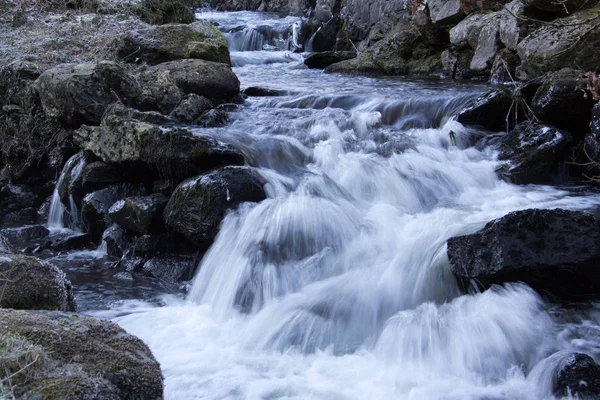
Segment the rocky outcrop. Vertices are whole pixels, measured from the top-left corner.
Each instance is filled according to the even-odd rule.
[[[163,395],[163,381],[159,365],[146,345],[139,339],[127,333],[115,323],[81,315],[61,312],[0,310],[0,347],[9,351],[7,355],[2,354],[3,366],[0,377],[11,375],[11,386],[16,398],[62,399],[104,399],[108,400],[137,399],[161,399]],[[30,364],[27,373],[21,373],[23,366]]]
[[[152,232],[160,231],[163,227],[163,211],[169,199],[161,194],[153,194],[148,196],[129,197],[118,201],[111,206],[108,212],[112,220],[121,226],[133,232],[138,233],[143,235]]]
[[[529,121],[526,121],[518,125],[510,132],[500,139],[500,151],[499,160],[509,160],[497,169],[501,176],[509,179],[513,182],[519,184],[542,183],[550,183],[556,180],[555,177],[560,173],[559,169],[561,162],[566,159],[567,151],[572,142],[572,137],[568,132]]]
[[[600,366],[595,362],[593,358],[585,354],[579,353],[574,353],[565,357],[559,364],[553,377],[553,393],[558,396],[576,396],[583,399],[600,397]]]
[[[600,260],[600,223],[593,215],[580,212],[561,210],[532,210],[513,212],[489,223],[480,231],[473,234],[451,238],[448,242],[447,251],[452,271],[462,288],[467,289],[472,283],[487,289],[490,285],[519,281],[524,282],[543,295],[562,300],[579,300],[599,297],[600,278],[598,267]]]
[[[116,51],[116,56],[127,62],[143,62],[153,65],[174,60],[191,58],[230,64],[229,50],[224,37],[211,23],[199,21],[191,25],[177,24],[155,26],[140,30],[126,33],[120,39]]]
[[[266,198],[263,187],[266,181],[250,168],[242,167],[226,167],[208,174],[195,177],[185,181],[177,187],[166,207],[164,214],[165,222],[168,229],[179,234],[193,244],[200,246],[206,246],[212,242],[218,232],[218,228],[227,210],[234,208],[244,202],[259,202]]]
[[[118,100],[129,101],[138,90],[136,81],[130,77],[123,67],[111,62],[102,62],[95,64],[91,63],[79,64],[61,64],[44,72],[36,81],[36,85],[44,111],[49,116],[58,118],[67,126],[76,127],[83,123],[99,124],[104,113],[110,104]]]
[[[4,308],[70,311],[75,311],[75,303],[70,283],[61,270],[45,261],[32,257],[18,255],[2,254],[0,260],[0,307]]]

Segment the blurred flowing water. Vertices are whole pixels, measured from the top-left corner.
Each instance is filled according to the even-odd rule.
[[[227,215],[215,242],[203,259],[185,299],[165,295],[160,303],[136,299],[112,302],[105,310],[89,309],[90,313],[111,318],[149,344],[164,370],[167,399],[550,399],[553,369],[570,350],[598,356],[600,340],[600,309],[594,303],[574,311],[543,302],[530,288],[516,283],[474,295],[461,295],[450,271],[445,245],[447,238],[479,230],[486,222],[512,211],[534,207],[592,210],[600,203],[599,195],[546,186],[516,186],[497,179],[494,149],[472,146],[485,133],[463,126],[452,119],[459,110],[487,89],[484,85],[434,81],[340,75],[305,69],[301,54],[292,53],[296,19],[249,12],[229,13],[205,12],[197,16],[214,22],[225,34],[232,50],[232,61],[243,87],[260,86],[281,91],[283,96],[252,98],[230,115],[232,123],[225,128],[203,129],[242,150],[251,164],[267,179],[268,199],[258,204],[245,204]]]

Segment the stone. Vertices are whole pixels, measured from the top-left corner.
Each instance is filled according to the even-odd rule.
[[[6,221],[11,214],[16,213],[24,209],[33,208],[37,208],[43,203],[43,198],[29,186],[24,184],[11,184],[1,185],[0,183],[0,223]]]
[[[449,30],[449,37],[450,43],[457,48],[462,48],[471,47],[474,51],[477,47],[477,44],[479,40],[480,33],[483,28],[490,19],[490,14],[475,13],[469,15]]]
[[[75,302],[72,291],[71,284],[60,269],[47,262],[34,257],[18,255],[0,255],[0,262],[0,302],[0,307],[4,308],[70,311],[75,311]]]
[[[167,197],[161,194],[152,194],[148,196],[143,196],[129,197],[118,201],[110,207],[108,213],[113,221],[123,227],[131,231],[142,235],[158,231],[164,228],[163,219],[163,211],[168,201]]]
[[[145,77],[142,75],[140,82],[140,90],[135,99],[135,104],[139,109],[149,111],[158,111],[163,114],[167,115],[171,113],[182,101],[184,94],[175,83],[165,79],[155,80],[160,76],[151,76]]]
[[[220,127],[225,126],[228,122],[229,117],[227,111],[222,109],[213,109],[206,112],[199,117],[194,123],[195,124],[206,128],[211,127]]]
[[[152,258],[143,264],[142,271],[145,273],[158,279],[170,282],[176,282],[187,281],[193,278],[198,262],[193,255],[162,255]]]
[[[18,358],[11,363],[7,357],[3,365],[10,369],[6,372],[13,374],[20,370],[32,357],[38,360],[30,367],[27,374],[18,374],[12,377],[11,384],[15,390],[15,398],[40,399],[99,399],[108,400],[131,399],[163,399],[163,380],[160,367],[147,346],[139,339],[127,333],[115,323],[110,321],[77,314],[54,311],[24,311],[0,309],[0,342],[13,344],[12,355]]]
[[[252,86],[242,90],[242,94],[249,97],[275,97],[287,95],[289,93],[286,91],[278,90],[265,88],[261,87]]]
[[[192,23],[195,19],[195,15],[192,8],[192,2],[185,0],[140,0],[138,7],[138,14],[143,21],[152,24],[161,24],[178,23],[187,24]]]
[[[494,58],[500,49],[501,45],[500,38],[499,18],[494,18],[492,19],[487,19],[485,24],[480,33],[474,55],[470,65],[471,69],[477,72],[486,71],[491,68]]]
[[[553,379],[553,393],[558,396],[563,397],[576,396],[583,399],[600,397],[600,366],[588,355],[580,353],[572,353],[565,357],[559,364],[556,369]]]
[[[517,18],[518,17],[524,17],[526,8],[521,0],[514,0],[505,5],[505,9],[500,14],[499,26],[500,32],[500,40],[506,48],[511,50],[516,51],[518,43],[528,34],[528,25],[526,20]]]
[[[427,3],[429,8],[430,16],[432,22],[441,26],[452,25],[457,23],[465,17],[466,15],[461,5],[461,0],[429,0]]]
[[[597,16],[600,9],[600,5],[593,8],[577,12],[568,17],[556,20],[551,24],[544,25],[531,33],[518,44],[517,51],[522,61],[522,70],[530,79],[540,76],[545,73],[575,66],[585,71],[595,71],[600,62],[600,54],[597,50],[600,46],[600,26],[597,22]]]
[[[313,69],[324,69],[330,65],[342,61],[351,59],[356,57],[356,52],[340,51],[326,51],[328,52],[313,53],[308,56],[304,61],[304,63],[308,68]]]
[[[490,71],[490,82],[495,84],[508,83],[516,83],[516,68],[521,64],[517,54],[506,48],[499,51],[496,55]]]
[[[190,123],[196,120],[204,113],[213,108],[213,104],[207,98],[192,93],[185,96],[181,102],[170,114],[175,120],[186,123]]]
[[[592,110],[596,102],[587,88],[587,75],[581,71],[568,68],[564,68],[545,77],[543,83],[536,92],[531,105],[534,115],[543,122],[568,131],[581,138],[590,130],[590,125]]]
[[[192,244],[200,246],[208,246],[216,236],[220,224],[227,210],[234,208],[244,202],[258,202],[264,200],[266,197],[263,187],[265,183],[264,179],[253,170],[246,167],[226,167],[207,174],[187,179],[176,188],[167,205],[164,212],[165,224],[169,230],[178,234],[185,238]]]
[[[457,114],[457,121],[466,125],[471,125],[480,126],[492,131],[508,131],[513,120],[511,120],[510,111],[513,105],[513,96],[508,90],[502,89],[497,89],[486,94],[478,99],[472,104],[468,106]]]
[[[6,228],[1,231],[3,235],[8,241],[12,246],[19,247],[23,247],[33,241],[37,241],[41,239],[45,239],[50,233],[46,227],[39,225],[30,225],[14,228]]]
[[[473,72],[469,68],[471,60],[474,54],[473,50],[469,48],[457,51],[455,51],[448,49],[444,50],[441,56],[442,60],[442,72],[445,77],[456,79],[467,79],[473,76]]]
[[[560,164],[566,160],[568,151],[573,141],[572,135],[566,131],[562,131],[553,127],[544,126],[532,121],[525,121],[516,126],[512,131],[501,138],[499,159],[509,161],[499,167],[500,174],[517,184],[550,183],[557,180]]]
[[[600,278],[598,266],[600,262],[600,223],[594,216],[582,212],[557,209],[551,210],[530,209],[510,213],[503,217],[488,223],[481,231],[468,235],[451,238],[448,242],[447,251],[453,273],[462,288],[467,289],[472,282],[487,289],[490,285],[511,282],[524,282],[542,295],[562,301],[581,300],[598,297]]]
[[[130,101],[138,89],[136,81],[128,74],[124,68],[115,63],[109,62],[101,62],[96,64],[92,63],[76,64],[61,64],[42,73],[36,81],[36,85],[44,111],[49,116],[60,119],[66,126],[76,127],[84,123],[93,124],[99,124],[104,113],[110,104],[118,100]]]
[[[146,63],[150,65],[154,65],[169,61],[192,58],[229,64],[231,63],[228,46],[224,36],[210,22],[198,21],[192,25],[180,24],[174,24],[155,26],[136,31],[127,32],[120,38],[116,51],[117,57],[127,62]]]
[[[336,47],[338,30],[339,30],[343,23],[338,15],[337,16],[324,23],[317,31],[314,35],[313,40],[312,47],[312,51],[317,52],[333,51]]]
[[[69,251],[74,250],[89,249],[97,247],[97,245],[93,239],[92,236],[86,233],[83,233],[70,236],[54,241],[50,246],[51,249],[55,251]]]
[[[102,239],[106,244],[107,248],[107,255],[111,257],[122,257],[127,250],[131,241],[132,241],[131,234],[122,227],[117,224],[112,224],[103,232]]]

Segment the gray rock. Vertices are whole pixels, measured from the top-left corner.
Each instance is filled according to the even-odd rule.
[[[588,355],[580,353],[572,353],[565,357],[558,366],[553,377],[553,393],[560,397],[576,396],[584,399],[600,397],[600,366]]]
[[[199,125],[203,127],[218,127],[225,126],[228,122],[229,117],[227,111],[222,109],[213,109],[207,112],[206,112],[197,119],[193,124]]]
[[[170,114],[173,118],[180,122],[189,123],[197,119],[204,113],[213,108],[213,104],[206,98],[192,93],[185,96],[181,102]]]
[[[192,25],[178,24],[155,26],[145,29],[126,33],[120,38],[116,51],[119,58],[127,62],[143,62],[153,65],[169,61],[191,58],[230,64],[230,59],[228,45],[223,35],[209,22],[199,21]]]
[[[99,124],[104,113],[109,105],[119,99],[127,102],[132,99],[138,89],[137,83],[127,73],[123,67],[111,62],[101,62],[96,64],[91,63],[81,64],[61,64],[44,72],[36,81],[36,86],[39,93],[43,108],[46,114],[59,119],[68,126],[78,126],[83,123]]]
[[[499,51],[495,57],[490,72],[490,82],[495,84],[506,83],[512,83],[516,82],[516,68],[521,64],[517,54],[506,48]]]
[[[479,232],[469,235],[450,238],[447,251],[453,273],[462,287],[466,290],[473,283],[486,288],[493,284],[502,284],[508,282],[524,282],[543,295],[550,296],[562,300],[579,300],[598,297],[600,278],[597,267],[600,262],[600,223],[594,216],[581,212],[561,210],[543,210],[534,209],[514,212],[489,223]]]
[[[33,358],[38,361],[30,366],[27,374],[18,374],[12,378],[11,382],[17,398],[62,399],[101,399],[108,400],[131,399],[161,399],[163,395],[163,381],[159,365],[146,345],[139,339],[127,333],[115,323],[82,315],[55,311],[21,311],[0,309],[0,341],[13,345],[15,359],[5,359],[3,365],[10,370],[4,372],[14,374]]]
[[[449,30],[449,39],[451,44],[459,48],[463,48],[470,46],[474,51],[477,47],[477,44],[479,40],[479,34],[490,18],[489,14],[474,13],[469,15]]]
[[[500,40],[504,45],[507,48],[515,51],[520,40],[526,36],[528,32],[528,25],[526,20],[517,18],[525,16],[525,6],[521,0],[514,0],[505,5],[505,9],[500,14],[500,19],[499,23],[500,31]]]
[[[234,208],[244,202],[259,202],[266,198],[263,187],[265,183],[264,179],[250,168],[242,167],[226,167],[208,174],[195,177],[184,182],[177,187],[165,209],[164,215],[166,226],[170,231],[175,232],[184,237],[191,243],[200,246],[205,246],[211,243],[218,231],[219,225],[224,217],[227,210]]]
[[[470,69],[470,63],[475,52],[469,48],[466,49],[455,51],[448,49],[444,50],[442,54],[443,75],[449,78],[464,79],[472,77],[473,73]]]
[[[158,111],[163,114],[170,114],[182,101],[184,94],[175,83],[165,79],[159,80],[155,80],[156,77],[149,76],[144,78],[143,74],[140,83],[140,90],[135,99],[135,103],[137,107],[143,110],[149,110]]]
[[[323,69],[327,67],[332,64],[346,60],[348,60],[356,57],[356,52],[340,51],[327,51],[329,52],[312,53],[304,60],[304,64],[309,68],[314,69]]]
[[[188,255],[163,255],[152,258],[143,264],[142,271],[158,279],[174,282],[186,281],[192,279],[196,270],[198,263],[194,256]]]
[[[44,200],[29,186],[22,184],[8,184],[6,185],[0,185],[0,222],[6,221],[11,214],[16,213],[24,209],[33,208],[38,208]]]
[[[107,255],[113,257],[122,257],[128,248],[129,245],[132,240],[131,234],[122,227],[117,224],[112,224],[103,232],[102,239],[107,245]]]
[[[21,247],[25,245],[29,244],[29,242],[38,240],[46,238],[49,234],[49,230],[45,227],[40,225],[32,225],[30,226],[25,226],[14,228],[4,228],[1,232],[11,245],[17,247]]]
[[[499,160],[510,160],[499,167],[500,173],[515,183],[521,184],[540,183],[548,183],[553,181],[561,162],[566,159],[567,151],[573,140],[570,133],[529,121],[525,121],[515,127],[512,131],[501,138]]]
[[[75,311],[75,303],[72,292],[71,284],[59,268],[37,258],[18,255],[0,255],[0,294],[0,307],[4,308]]]
[[[439,25],[452,25],[457,23],[465,17],[466,15],[463,9],[462,9],[460,0],[429,0],[427,3],[428,5],[432,22]]]
[[[501,46],[500,35],[499,18],[489,18],[480,33],[475,52],[469,68],[477,72],[486,71],[491,68],[493,61]]]
[[[129,197],[118,201],[110,207],[108,213],[113,221],[123,227],[133,232],[138,233],[143,235],[160,230],[164,227],[163,220],[163,211],[168,201],[167,197],[161,194],[154,194],[147,196],[143,196]]]

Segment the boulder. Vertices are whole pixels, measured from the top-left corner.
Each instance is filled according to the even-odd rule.
[[[190,123],[198,119],[201,115],[213,108],[212,102],[206,98],[193,93],[185,96],[181,102],[170,114],[175,120],[185,123]]]
[[[500,32],[500,40],[505,47],[511,50],[516,51],[518,43],[527,35],[529,29],[526,17],[522,19],[518,17],[524,17],[526,8],[521,0],[514,0],[505,5],[505,9],[500,14],[499,26]]]
[[[470,69],[470,62],[473,58],[474,52],[472,49],[468,48],[459,51],[447,49],[443,51],[441,55],[442,69],[442,73],[445,77],[455,79],[467,79],[473,76],[473,73]]]
[[[481,29],[473,58],[470,64],[470,68],[477,72],[488,71],[492,65],[494,58],[500,49],[501,48],[500,35],[500,30],[498,13],[493,13],[491,18],[486,19],[485,26]]]
[[[108,186],[122,182],[124,178],[122,171],[120,169],[113,165],[108,164],[102,161],[93,161],[83,167],[81,173],[70,185],[70,193],[74,196],[76,204],[80,204],[85,194],[99,190]],[[67,203],[63,200],[65,204]]]
[[[327,51],[329,52],[312,53],[304,60],[304,64],[309,68],[314,69],[324,69],[330,65],[342,61],[351,59],[356,57],[356,52],[340,51]]]
[[[449,37],[450,43],[457,48],[464,48],[469,47],[475,50],[479,40],[480,33],[483,28],[491,19],[490,14],[475,13],[469,15],[449,30]]]
[[[536,117],[545,123],[570,132],[582,138],[590,129],[591,113],[595,103],[592,95],[587,89],[588,80],[586,74],[581,71],[568,68],[564,68],[545,77],[542,85],[536,92],[532,102],[531,107]]]
[[[110,62],[101,62],[96,64],[92,63],[76,64],[61,64],[42,73],[35,83],[46,115],[60,119],[67,126],[76,127],[83,123],[99,124],[104,113],[109,105],[119,99],[128,102],[134,97],[138,89],[136,81],[118,64]]]
[[[480,231],[473,234],[451,238],[448,242],[447,249],[452,271],[462,288],[467,289],[472,282],[485,288],[494,284],[521,281],[529,285],[541,294],[560,300],[579,300],[598,297],[600,293],[600,276],[598,268],[600,264],[600,223],[594,216],[581,212],[557,209],[553,210],[530,209],[511,213],[489,223]]]
[[[43,198],[28,185],[20,184],[11,184],[1,185],[0,183],[0,223],[9,221],[10,220],[19,220],[23,210],[24,211],[30,210],[22,217],[27,217],[35,214],[34,210],[38,208],[43,203]]]
[[[165,209],[164,216],[165,222],[168,229],[181,235],[191,243],[203,247],[211,243],[218,231],[219,226],[227,210],[234,208],[244,202],[258,202],[264,200],[266,197],[263,187],[265,183],[264,179],[253,170],[246,167],[226,167],[216,171],[189,179],[182,183],[176,188]]]
[[[467,125],[473,125],[480,126],[492,131],[508,131],[512,122],[511,109],[513,106],[513,96],[510,91],[503,89],[500,89],[489,92],[478,99],[472,104],[460,111],[457,117],[458,122]]]
[[[178,24],[155,26],[140,30],[127,32],[119,40],[116,51],[118,57],[127,62],[144,62],[150,65],[154,65],[169,61],[189,58],[193,58],[230,64],[230,59],[228,45],[223,35],[209,22],[199,21],[192,25]]]
[[[176,282],[187,281],[193,278],[198,262],[193,255],[163,255],[152,258],[143,264],[142,271],[147,274],[152,276],[158,279],[170,282]]]
[[[2,354],[4,374],[12,375],[11,382],[16,398],[39,399],[101,399],[108,400],[131,399],[163,399],[163,382],[159,365],[146,345],[139,339],[127,333],[115,323],[82,315],[55,311],[21,311],[0,309],[0,349],[10,349],[9,354]],[[16,373],[33,360],[37,361],[29,366],[28,373]]]
[[[137,8],[138,14],[143,21],[152,24],[161,24],[178,23],[187,24],[191,23],[196,19],[192,7],[193,2],[186,0],[141,0]]]
[[[597,18],[600,5],[592,9],[579,11],[568,17],[556,20],[551,24],[546,24],[531,33],[518,44],[517,51],[522,61],[522,69],[531,79],[546,73],[574,66],[585,71],[595,71],[600,63],[600,54],[597,50],[600,46],[600,25]]]
[[[447,44],[449,39],[449,35],[447,30],[433,23],[430,18],[428,13],[424,10],[417,10],[412,15],[412,21],[424,42],[428,44],[437,46]]]
[[[590,124],[591,132],[585,136],[578,149],[578,154],[577,161],[582,171],[583,179],[586,183],[596,183],[600,181],[600,104],[596,104],[592,110],[592,119]]]
[[[70,282],[66,279],[65,275],[59,268],[37,258],[19,255],[0,255],[0,262],[0,307],[4,308],[75,311],[75,303]]]
[[[185,94],[194,93],[212,100],[223,101],[233,101],[239,96],[240,90],[240,84],[238,78],[227,64],[195,59],[186,59],[167,62],[151,67],[142,75],[141,80],[144,82],[151,82],[152,85],[166,87],[173,85]]]
[[[560,165],[566,158],[569,148],[573,141],[571,134],[553,127],[546,126],[530,121],[525,121],[516,126],[510,133],[504,135],[501,139],[499,160],[509,160],[498,168],[502,176],[509,178],[513,182],[519,184],[542,183],[551,183],[558,174]]]
[[[183,92],[179,88],[176,84],[171,81],[164,79],[155,80],[155,78],[160,78],[160,76],[146,76],[142,75],[140,81],[140,90],[135,99],[135,104],[139,109],[149,111],[158,111],[163,114],[168,115],[180,104],[184,96]]]
[[[1,231],[3,235],[13,247],[24,247],[29,244],[33,241],[39,241],[40,239],[44,239],[48,236],[50,232],[46,227],[39,225],[30,225],[14,228],[6,228]]]
[[[588,355],[580,353],[572,353],[564,358],[557,367],[553,379],[553,392],[556,396],[565,397],[575,396],[583,399],[600,397],[600,366]]]
[[[81,233],[83,234],[78,234],[59,239],[53,242],[50,246],[51,249],[58,252],[62,251],[66,251],[86,249],[92,249],[98,246],[94,240],[91,235],[86,233]]]
[[[211,127],[220,127],[225,126],[228,122],[229,118],[227,110],[222,109],[213,109],[206,112],[199,117],[194,123],[195,124],[206,128]]]
[[[110,207],[118,201],[128,197],[145,195],[145,190],[143,185],[119,184],[110,186],[101,190],[87,194],[83,200],[81,212],[81,216],[85,232],[90,233],[95,240],[99,239],[110,224],[111,220],[108,214]]]
[[[83,149],[90,151],[105,162],[111,164],[118,164],[127,168],[128,175],[138,181],[150,182],[158,177],[179,182],[186,178],[216,167],[226,165],[240,165],[244,163],[244,156],[232,147],[206,135],[195,135],[184,129],[163,129],[159,126],[133,119],[125,119],[119,115],[107,114],[104,118],[100,127],[83,126],[74,133],[74,140]]]
[[[460,0],[429,0],[427,3],[429,9],[431,21],[436,24],[441,26],[454,25],[463,19],[466,15]]]
[[[153,194],[148,196],[143,196],[129,197],[118,201],[110,207],[108,212],[112,220],[119,225],[131,231],[142,235],[161,230],[164,226],[163,221],[163,211],[168,201],[167,197],[161,194]]]
[[[373,59],[372,54],[362,53],[354,58],[332,64],[325,68],[325,72],[350,73],[376,74],[380,74],[383,72],[381,67]]]
[[[150,234],[139,236],[132,240],[131,246],[131,250],[135,256],[142,256],[146,257],[159,254],[185,252],[187,243],[183,243],[180,239],[169,233],[162,232],[164,233]]]
[[[131,234],[122,227],[117,224],[112,224],[103,232],[102,239],[106,244],[107,248],[107,255],[113,257],[122,257],[126,251],[131,241]]]

